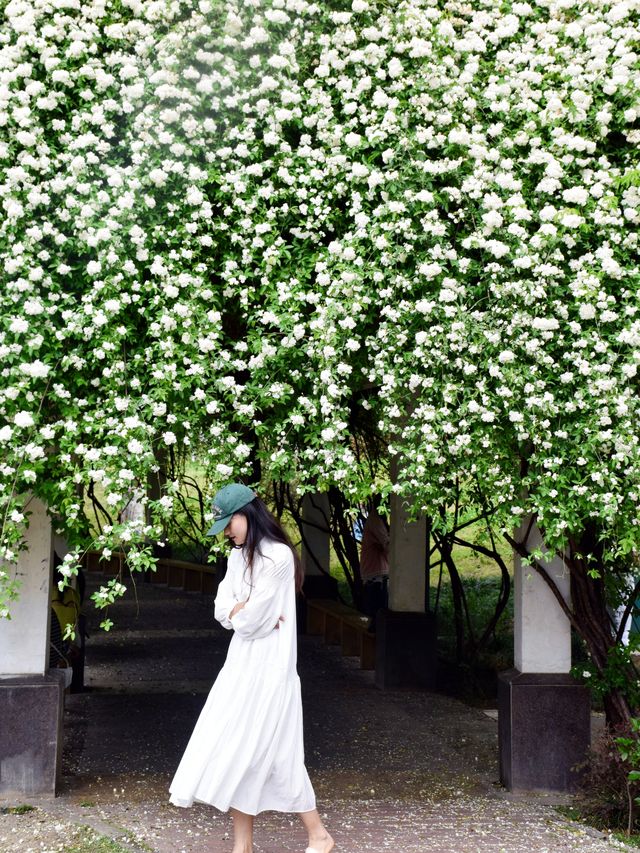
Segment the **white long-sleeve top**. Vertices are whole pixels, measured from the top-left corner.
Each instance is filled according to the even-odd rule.
[[[226,629],[232,629],[245,639],[260,639],[268,636],[277,627],[286,605],[287,593],[292,593],[294,582],[294,565],[292,552],[285,544],[269,542],[262,544],[262,556],[258,555],[253,572],[246,566],[243,549],[234,549],[230,554],[226,576],[219,586],[215,602],[215,617]],[[230,619],[230,614],[236,604],[243,601],[247,603]]]

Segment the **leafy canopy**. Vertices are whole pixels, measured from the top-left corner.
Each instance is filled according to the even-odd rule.
[[[506,525],[536,511],[550,545],[595,520],[614,555],[637,549],[640,478],[638,366],[640,359],[638,245],[640,76],[638,69],[638,0],[540,0],[533,2],[430,0],[327,2],[268,0],[187,3],[178,0],[12,0],[3,4],[0,43],[1,292],[0,495],[3,558],[11,565],[20,544],[25,494],[37,492],[69,535],[86,534],[82,493],[98,488],[115,520],[133,498],[147,503],[146,479],[169,450],[198,457],[216,481],[249,474],[252,454],[258,453],[266,476],[296,481],[301,489],[336,485],[354,500],[371,490],[371,472],[355,456],[352,435],[365,422],[399,461],[395,487],[420,512],[448,502],[458,480],[476,484]],[[107,550],[125,541],[133,561],[173,505],[171,482],[146,519],[108,525],[97,543]],[[0,575],[5,599],[15,592],[10,571]]]

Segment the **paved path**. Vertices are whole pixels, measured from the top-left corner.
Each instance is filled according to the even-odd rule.
[[[426,850],[453,853],[573,851],[596,853],[620,849],[621,845],[559,816],[550,797],[508,795],[497,783],[497,721],[485,713],[438,694],[414,691],[382,693],[374,688],[372,674],[359,671],[356,660],[341,658],[338,649],[325,647],[315,638],[300,638],[299,667],[303,685],[307,765],[328,827],[336,839],[336,853],[421,853]],[[86,680],[90,691],[66,698],[63,785],[57,799],[26,799],[37,808],[24,814],[0,814],[0,851],[31,853],[118,851],[169,853],[225,853],[231,850],[229,817],[201,804],[184,811],[168,804],[167,788],[211,684],[224,659],[229,634],[213,623],[211,600],[139,584],[139,611],[132,596],[112,610],[116,626],[109,635],[94,630],[88,644]],[[295,816],[268,813],[256,819],[256,853],[304,851],[306,840]],[[115,840],[111,847],[100,846],[95,839],[102,834]]]

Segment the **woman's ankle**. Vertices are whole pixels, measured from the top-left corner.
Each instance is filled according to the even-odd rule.
[[[328,841],[331,840],[331,836],[324,827],[321,829],[309,834],[309,847],[323,851]]]

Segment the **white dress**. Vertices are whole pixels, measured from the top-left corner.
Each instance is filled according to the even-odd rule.
[[[229,557],[227,574],[219,586],[215,604],[215,618],[226,628],[234,631],[225,663],[210,692],[170,787],[170,802],[177,806],[188,807],[195,801],[211,804],[223,812],[231,808],[253,815],[262,811],[303,812],[315,809],[315,796],[304,763],[302,712],[300,683],[296,668],[297,645],[294,565],[292,551],[284,544],[263,540],[260,546],[263,556],[255,555],[252,582],[242,549],[234,549]],[[247,600],[246,605],[230,621],[229,614],[237,602]]]

